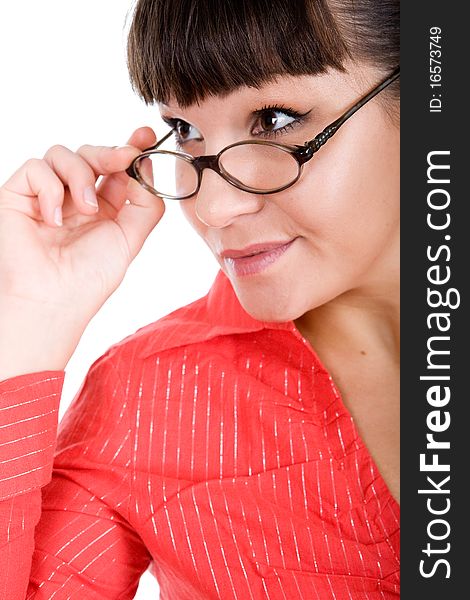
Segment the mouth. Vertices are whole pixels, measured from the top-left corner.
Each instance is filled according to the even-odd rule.
[[[297,238],[287,241],[283,241],[263,243],[249,246],[239,250],[225,250],[220,255],[231,272],[237,276],[242,276],[253,275],[262,272],[279,259],[293,244]]]
[[[259,243],[251,245],[239,250],[230,249],[225,250],[219,254],[224,259],[234,259],[245,258],[258,255],[259,254],[272,251],[278,248],[281,248],[293,242],[295,238],[294,239],[285,241],[279,241]]]

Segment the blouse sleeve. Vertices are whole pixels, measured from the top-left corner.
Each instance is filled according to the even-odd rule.
[[[14,377],[0,382],[0,574],[0,599],[24,598],[29,578],[34,541],[34,529],[39,519],[41,508],[41,488],[50,480],[57,428],[58,409],[65,373],[61,371],[44,371]]]
[[[64,376],[64,372],[46,372],[13,378],[0,384],[0,408],[5,407],[13,420],[8,438],[0,433],[0,449],[11,445],[7,459],[8,471],[4,470],[4,454],[0,454],[2,465],[0,481],[0,599],[7,600],[59,598],[122,599],[134,597],[141,575],[149,565],[151,558],[142,541],[129,524],[131,476],[129,470],[131,451],[131,430],[119,376],[106,353],[92,365],[79,391],[60,424],[56,442],[57,412]]]

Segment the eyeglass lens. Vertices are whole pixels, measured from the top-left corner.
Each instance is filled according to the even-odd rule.
[[[267,192],[276,190],[291,183],[298,177],[299,166],[296,160],[290,153],[275,146],[245,143],[228,148],[220,155],[219,166],[222,173],[235,184],[254,191]],[[198,173],[190,161],[164,151],[156,151],[147,159],[141,160],[136,163],[136,168],[144,182],[162,195],[176,198],[193,194],[197,190],[198,180]]]

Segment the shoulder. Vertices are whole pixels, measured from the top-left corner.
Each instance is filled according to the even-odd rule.
[[[197,373],[204,365],[213,364],[219,360],[223,362],[225,370],[232,363],[233,368],[242,356],[247,356],[254,344],[258,355],[272,354],[273,360],[280,352],[284,361],[290,351],[281,335],[291,334],[295,328],[292,322],[282,323],[269,323],[256,320],[243,309],[227,276],[220,270],[206,295],[184,306],[145,326],[111,346],[91,368],[105,367],[112,379],[118,379],[126,394],[142,394],[143,388],[152,385],[164,385],[169,376],[173,384],[175,373],[189,372],[191,363]]]
[[[207,297],[202,297],[187,305],[180,307],[155,321],[148,324],[110,346],[95,362],[90,369],[90,373],[95,371],[100,379],[106,378],[110,381],[115,380],[122,390],[126,390],[126,394],[135,395],[143,380],[147,382],[156,376],[160,364],[160,370],[180,357],[187,345],[199,342],[208,332],[208,328],[201,316],[204,312]]]
[[[153,322],[146,325],[112,345],[91,364],[71,406],[64,417],[64,423],[73,419],[80,419],[80,413],[85,410],[94,412],[94,425],[104,429],[117,422],[122,422],[135,412],[139,398],[161,394],[166,385],[166,375],[169,365],[181,362],[182,351],[192,338],[196,340],[205,329],[204,318],[207,295],[191,303],[181,307]],[[155,380],[159,384],[156,390]]]
[[[234,334],[255,332],[265,328],[267,324],[251,317],[242,307],[227,276],[220,270],[206,295],[184,306],[180,307],[159,319],[139,329],[134,333],[124,338],[109,348],[106,355],[118,361],[142,361],[154,355],[178,350],[191,344],[203,343],[218,337]]]
[[[107,352],[113,355],[130,355],[143,360],[152,353],[160,352],[176,348],[191,342],[196,331],[201,332],[205,326],[205,321],[202,317],[206,303],[206,297],[202,297],[187,305],[178,308],[157,320],[142,327],[111,346]]]

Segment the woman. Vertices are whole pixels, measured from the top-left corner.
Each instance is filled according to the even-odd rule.
[[[147,103],[156,102],[172,133],[153,154],[140,154],[157,143],[150,128],[137,129],[126,148],[114,149],[83,146],[76,152],[53,146],[41,161],[28,161],[0,189],[0,395],[3,420],[1,487],[6,598],[133,597],[141,573],[151,564],[165,598],[396,598],[399,592],[398,415],[399,315],[399,247],[398,6],[396,2],[298,1],[217,2],[182,0],[139,0],[129,35],[129,68],[134,87]],[[165,197],[179,198],[183,212],[219,261],[220,271],[207,296],[144,328],[109,349],[93,366],[60,426],[57,442],[55,422],[65,368],[89,320],[121,281],[128,266],[162,216]],[[163,145],[172,141],[180,155],[168,154]]]

